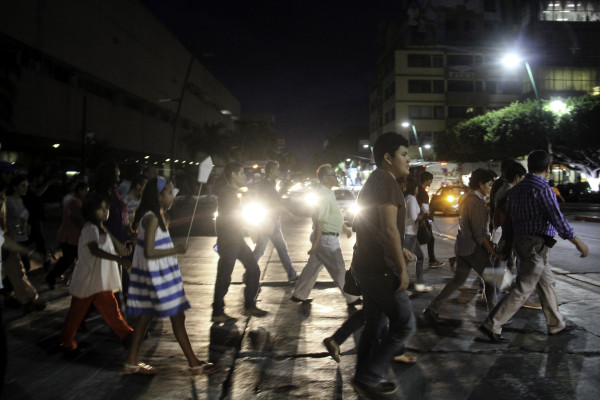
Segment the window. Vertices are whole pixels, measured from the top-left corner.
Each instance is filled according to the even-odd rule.
[[[495,81],[487,81],[486,84],[486,91],[491,94],[496,94],[497,92],[497,82]]]
[[[448,83],[448,92],[474,92],[473,81],[459,80],[458,80],[448,80],[447,85]]]
[[[431,81],[429,80],[409,80],[408,85],[408,92],[411,93],[430,93],[431,91]]]
[[[460,54],[456,54],[454,55],[447,55],[447,65],[450,66],[471,66],[473,63],[473,56],[471,55]]]
[[[483,81],[475,81],[475,91],[478,92],[483,92]]]
[[[434,80],[432,81],[433,85],[433,89],[432,92],[435,93],[444,93],[444,81],[442,80]]]
[[[477,115],[483,114],[483,107],[463,106],[448,106],[448,118],[471,118]]]
[[[432,66],[435,67],[443,67],[444,65],[443,59],[443,55],[435,54],[433,55],[432,56]]]
[[[391,97],[395,94],[395,83],[391,83],[385,90],[384,95],[385,99],[387,99]]]
[[[496,10],[496,0],[484,0],[484,11],[491,12],[495,12]]]
[[[431,56],[428,54],[408,54],[408,57],[407,61],[408,67],[431,67]]]
[[[444,114],[444,107],[442,106],[434,106],[433,109],[434,116],[432,117],[435,119],[444,119],[445,115]]]
[[[428,105],[424,106],[418,106],[414,105],[416,106],[409,106],[409,118],[412,119],[431,119],[432,117],[432,113],[431,106]]]
[[[520,94],[521,92],[521,85],[519,82],[515,81],[500,81],[502,82],[498,82],[498,93],[507,94]]]

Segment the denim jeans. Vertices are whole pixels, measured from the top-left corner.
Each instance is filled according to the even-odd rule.
[[[284,239],[281,229],[281,223],[279,219],[275,223],[274,231],[271,235],[265,234],[259,235],[253,252],[256,263],[261,258],[265,251],[269,240],[271,240],[277,252],[283,267],[287,274],[289,280],[294,280],[297,278],[297,274],[292,264],[288,251],[287,245]]]
[[[353,267],[353,274],[359,283],[363,294],[363,307],[366,324],[360,340],[357,355],[356,372],[355,377],[361,381],[373,385],[377,385],[388,371],[389,365],[393,357],[403,352],[404,344],[414,333],[416,329],[416,321],[412,310],[412,306],[406,291],[398,293],[396,291],[399,285],[399,278],[391,272],[384,274],[373,274],[356,271]],[[388,329],[381,329],[381,322],[386,316],[389,322]]]
[[[256,307],[256,298],[259,290],[260,270],[251,250],[244,241],[233,243],[228,243],[225,241],[218,241],[218,247],[219,259],[217,269],[217,276],[215,284],[213,306],[213,316],[223,315],[225,305],[224,298],[228,291],[231,281],[231,277],[236,260],[240,260],[245,268],[244,281],[245,286],[244,295],[246,308]]]
[[[424,253],[419,243],[416,235],[412,235],[406,234],[405,237],[404,247],[414,253],[417,258],[416,263],[416,283],[421,284],[425,283],[423,277],[423,273]]]

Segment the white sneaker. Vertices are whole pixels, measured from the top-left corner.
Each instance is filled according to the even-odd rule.
[[[420,292],[428,292],[432,291],[432,287],[424,284],[415,284],[414,287],[415,291]]]

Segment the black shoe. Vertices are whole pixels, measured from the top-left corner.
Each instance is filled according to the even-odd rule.
[[[500,334],[497,334],[493,332],[488,329],[483,325],[479,325],[479,331],[486,335],[492,342],[497,343],[506,343],[509,341]]]
[[[361,298],[359,298],[353,302],[349,303],[347,303],[347,306],[350,307],[354,307],[362,304],[363,303]]]
[[[557,332],[551,333],[548,334],[552,336],[556,335],[560,335],[561,334],[570,332],[576,329],[577,327],[577,326],[571,323],[566,323],[565,327],[561,330]]]
[[[293,278],[291,278],[287,281],[290,283],[296,283],[298,280],[298,276],[297,276]]]
[[[237,319],[228,315],[224,313],[220,315],[213,315],[211,318],[211,322],[215,323],[232,324],[238,321],[237,320]]]
[[[380,399],[385,396],[395,393],[397,390],[397,385],[391,382],[382,382],[376,385],[371,385],[354,378],[352,381],[352,385],[355,391],[362,396],[368,399]]]
[[[23,305],[23,310],[26,314],[29,313],[37,311],[41,311],[45,309],[47,305],[46,303],[36,300],[35,300],[31,302]]]
[[[326,348],[327,349],[329,354],[335,361],[339,363],[340,361],[340,347],[336,340],[332,337],[329,337],[323,340],[323,344]]]
[[[55,288],[55,279],[52,277],[48,275],[45,276],[45,281],[47,284],[50,290],[54,290]]]
[[[442,324],[444,321],[440,318],[438,313],[433,311],[428,307],[423,311],[423,315],[431,322],[435,324]]]
[[[268,313],[267,311],[263,310],[260,309],[255,306],[253,307],[245,308],[243,312],[243,314],[247,316],[262,317],[266,316]]]
[[[314,300],[312,299],[307,299],[303,300],[298,298],[294,296],[291,296],[290,300],[291,300],[298,303],[308,304],[312,302]]]

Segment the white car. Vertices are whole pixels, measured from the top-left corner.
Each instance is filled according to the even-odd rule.
[[[341,210],[345,221],[350,225],[352,225],[355,216],[358,214],[359,210],[357,203],[357,195],[352,191],[345,189],[335,189],[334,192],[337,202]]]

